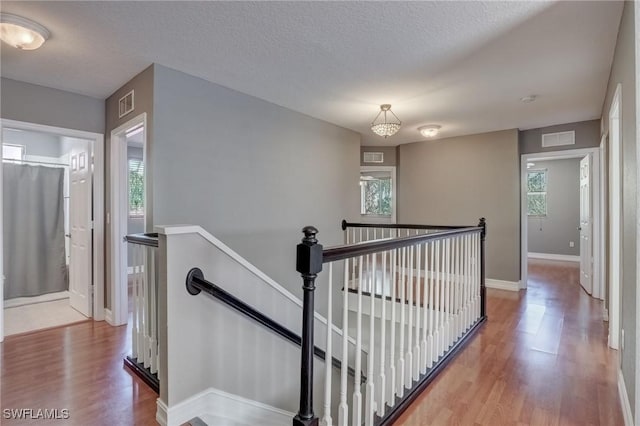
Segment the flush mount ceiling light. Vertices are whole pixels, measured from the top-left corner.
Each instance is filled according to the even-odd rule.
[[[398,117],[391,111],[391,104],[384,104],[380,106],[380,111],[371,124],[371,130],[378,135],[386,138],[395,134],[398,132],[402,124]],[[391,117],[388,118],[388,117],[388,112]],[[389,121],[390,118],[393,121]]]
[[[418,128],[422,136],[429,138],[435,137],[438,133],[441,127],[442,126],[433,124],[434,125],[421,126],[423,127]]]
[[[37,23],[22,17],[5,13],[0,13],[0,39],[10,45],[21,50],[34,50],[40,47],[50,36],[50,32],[44,27]]]

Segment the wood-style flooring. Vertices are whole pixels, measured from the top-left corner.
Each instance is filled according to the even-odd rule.
[[[602,320],[602,304],[586,295],[579,286],[577,265],[566,263],[537,261],[530,264],[529,290],[516,293],[488,289],[488,322],[479,333],[395,424],[412,426],[431,425],[493,426],[510,425],[623,425],[616,384],[617,354],[606,347],[606,327]],[[24,335],[8,336],[0,346],[0,416],[5,408],[68,408],[70,416],[69,420],[47,421],[17,421],[0,418],[1,425],[46,424],[100,426],[155,425],[156,396],[145,384],[123,367],[122,359],[129,351],[129,333],[126,327],[111,327],[104,322],[88,322]]]
[[[577,264],[547,261],[530,261],[528,290],[517,293],[488,289],[488,321],[480,332],[403,415],[396,424],[411,426],[436,425],[490,426],[511,425],[603,425],[624,426],[617,390],[617,352],[607,349],[607,328],[602,319],[602,303],[588,296],[578,284],[579,270]]]

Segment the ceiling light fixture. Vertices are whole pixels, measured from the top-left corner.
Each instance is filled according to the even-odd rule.
[[[38,48],[50,37],[50,33],[46,28],[39,24],[23,17],[5,13],[0,13],[0,39],[5,42],[14,47],[21,50],[34,50]]]
[[[422,136],[429,138],[435,137],[439,132],[440,127],[442,126],[433,124],[432,125],[428,125],[418,128]]]
[[[531,95],[527,96],[520,98],[520,101],[524,103],[529,103],[534,102],[537,98],[537,96],[535,95]]]
[[[386,138],[395,134],[398,132],[402,124],[398,117],[391,111],[391,104],[384,104],[380,106],[380,111],[371,124],[371,130],[378,135]],[[387,113],[388,113],[395,118],[395,121],[388,121]]]

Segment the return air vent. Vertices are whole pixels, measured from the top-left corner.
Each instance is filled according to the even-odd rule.
[[[562,132],[543,134],[542,137],[542,147],[552,147],[570,145],[575,145],[575,131],[568,131],[566,132]]]
[[[119,118],[121,118],[128,114],[134,110],[134,90],[132,90],[119,99]]]
[[[383,163],[384,161],[384,153],[382,152],[364,152],[364,157],[363,159],[364,163]]]

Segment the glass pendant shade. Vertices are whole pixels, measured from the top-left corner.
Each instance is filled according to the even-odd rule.
[[[0,39],[10,45],[21,50],[35,50],[43,45],[50,35],[49,31],[41,25],[27,19],[14,15],[3,13],[0,16]]]
[[[385,138],[386,138],[395,134],[399,131],[402,123],[398,118],[391,110],[391,104],[384,104],[380,106],[380,111],[371,124],[371,130],[376,134]]]

